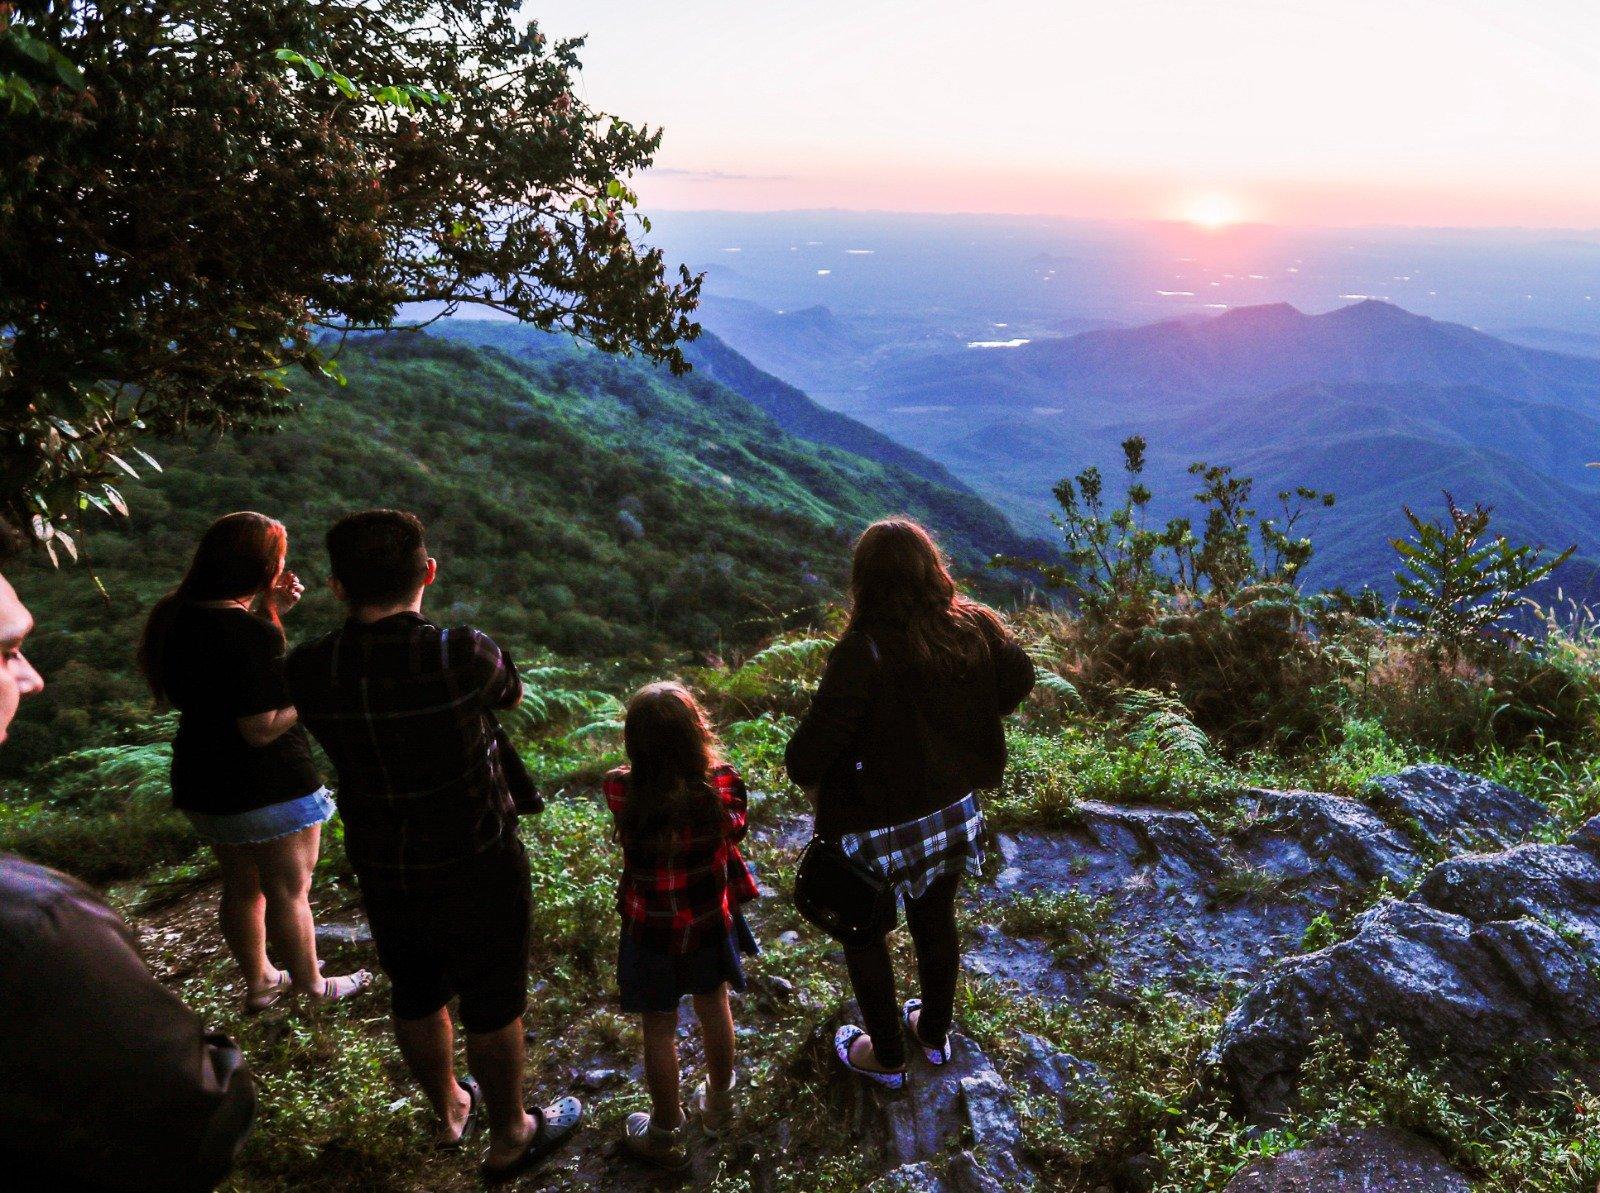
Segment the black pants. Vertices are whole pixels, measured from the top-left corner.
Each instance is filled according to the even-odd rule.
[[[960,963],[960,943],[956,923],[955,902],[962,875],[958,873],[936,880],[921,898],[906,902],[906,917],[916,954],[922,1005],[917,1034],[931,1046],[942,1042],[951,1027],[955,992]],[[905,1064],[904,1040],[891,960],[886,939],[869,946],[846,949],[845,954],[850,979],[879,1063],[892,1070]]]

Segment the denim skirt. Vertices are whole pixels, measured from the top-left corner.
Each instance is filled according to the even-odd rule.
[[[625,930],[621,937],[617,966],[621,1009],[627,1013],[676,1011],[682,996],[711,994],[725,982],[737,992],[747,989],[741,957],[759,954],[759,948],[742,913],[735,910],[730,930],[687,954],[673,955],[638,944]]]
[[[330,792],[324,787],[308,795],[232,815],[212,815],[191,811],[184,813],[202,840],[211,845],[236,845],[255,844],[275,840],[326,822],[334,815],[336,808]]]

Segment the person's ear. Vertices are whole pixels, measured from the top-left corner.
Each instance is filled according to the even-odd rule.
[[[437,576],[437,560],[430,556],[426,561],[424,578],[423,579],[423,587],[430,586],[435,580]]]
[[[330,589],[337,600],[341,603],[347,603],[347,599],[345,589],[339,580],[334,576],[330,576],[328,581]]]

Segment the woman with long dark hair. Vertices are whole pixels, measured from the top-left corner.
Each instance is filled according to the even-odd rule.
[[[917,954],[920,995],[897,1008],[893,971],[886,939],[845,950],[848,971],[865,1024],[841,1026],[833,1042],[840,1062],[854,1073],[893,1089],[903,1085],[906,1061],[902,1024],[934,1066],[946,1063],[961,953],[954,906],[963,875],[981,873],[984,823],[975,792],[999,785],[1006,760],[1002,718],[1015,710],[1033,686],[1033,665],[993,610],[961,594],[932,536],[910,519],[875,522],[859,537],[852,560],[850,621],[830,656],[813,702],[787,746],[789,776],[814,799],[816,832],[876,869],[896,888]]]
[[[221,517],[207,530],[181,583],[151,609],[140,644],[138,664],[158,704],[179,710],[171,777],[174,802],[213,850],[222,869],[221,930],[245,980],[247,1013],[263,1011],[291,991],[316,1002],[346,997],[371,984],[368,972],[329,978],[321,975],[308,897],[323,825],[335,808],[318,774],[283,677],[284,639],[280,617],[298,602],[304,587],[285,567],[288,537],[282,524],[255,512],[240,512]],[[279,970],[267,959],[269,939],[287,966]]]

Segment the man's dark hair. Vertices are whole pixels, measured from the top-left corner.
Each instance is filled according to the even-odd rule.
[[[409,599],[424,583],[428,557],[424,539],[424,527],[420,520],[408,512],[388,509],[374,509],[350,515],[337,522],[327,533],[326,542],[333,574],[343,588],[348,603],[358,606],[385,606]]]
[[[5,562],[15,555],[19,554],[22,548],[22,537],[8,522],[0,517],[0,562]]]

